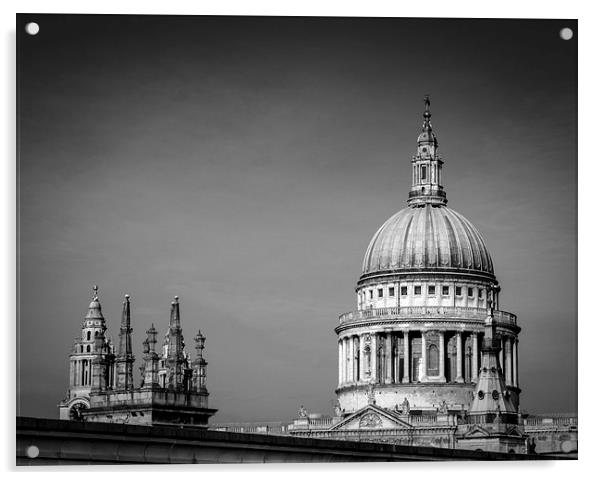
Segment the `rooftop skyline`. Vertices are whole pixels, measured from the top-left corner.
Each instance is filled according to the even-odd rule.
[[[527,412],[576,412],[576,234],[576,83],[577,39],[561,40],[559,30],[567,25],[577,32],[576,22],[553,20],[485,20],[217,17],[71,16],[36,15],[41,32],[33,38],[18,32],[20,274],[19,415],[54,417],[68,386],[68,356],[96,284],[111,336],[117,338],[123,294],[131,294],[136,365],[140,365],[143,335],[153,322],[159,331],[167,330],[171,298],[179,294],[183,329],[189,347],[199,327],[207,337],[208,385],[216,422],[281,420],[294,417],[301,403],[309,410],[330,413],[337,377],[337,340],[333,330],[340,314],[355,309],[354,289],[369,240],[386,219],[405,206],[411,183],[411,158],[422,122],[423,96],[430,93],[433,126],[444,162],[443,181],[450,207],[467,217],[485,237],[502,288],[500,308],[516,313],[519,321],[521,402]]]

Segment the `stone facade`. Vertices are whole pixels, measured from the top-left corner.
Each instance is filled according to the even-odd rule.
[[[295,437],[280,437],[262,434],[253,435],[169,426],[148,426],[66,421],[17,417],[16,428],[16,465],[119,464],[179,464],[236,463],[367,462],[470,460],[538,460],[541,456],[469,451],[444,448],[428,448]]]
[[[193,362],[185,351],[180,318],[180,306],[177,296],[171,304],[169,329],[165,335],[161,354],[156,353],[157,331],[153,325],[147,332],[147,337],[143,343],[143,363],[141,367],[141,381],[139,387],[134,386],[133,374],[134,358],[132,351],[131,309],[129,295],[125,297],[119,337],[119,348],[117,352],[109,339],[105,335],[107,328],[95,286],[94,296],[83,324],[81,338],[76,339],[70,359],[70,387],[65,398],[59,406],[60,418],[81,421],[151,425],[186,425],[207,428],[209,418],[217,411],[208,407],[209,394],[206,387],[207,363],[203,356],[205,338],[199,331],[195,338],[196,357]]]

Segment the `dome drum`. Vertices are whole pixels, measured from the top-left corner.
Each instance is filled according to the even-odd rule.
[[[489,312],[485,309],[466,307],[392,307],[353,311],[344,314],[339,317],[339,325],[334,329],[338,335],[345,330],[357,327],[363,327],[371,324],[386,325],[391,328],[401,328],[414,324],[424,328],[428,326],[438,328],[462,328],[463,325],[478,329],[482,328]],[[503,311],[493,310],[493,317],[501,329],[506,328],[517,333],[521,330],[517,323],[516,315]]]

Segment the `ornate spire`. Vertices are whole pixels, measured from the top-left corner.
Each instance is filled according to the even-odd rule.
[[[119,351],[119,357],[124,356],[131,355],[132,353],[131,332],[132,334],[131,321],[130,301],[130,297],[127,293],[124,300],[123,305],[119,338],[120,336]]]
[[[118,355],[116,360],[117,372],[117,376],[116,389],[121,389],[128,390],[133,388],[133,371],[134,357],[132,351],[132,334],[131,321],[130,296],[126,293],[123,306],[119,337],[119,346]]]
[[[183,378],[186,359],[184,353],[184,343],[180,319],[179,301],[178,296],[174,296],[174,300],[171,304],[170,323],[168,334],[167,359],[166,363],[168,367],[168,384],[170,388],[179,389],[183,387]]]
[[[200,330],[199,330],[197,334],[194,338],[195,344],[195,348],[197,352],[197,358],[199,359],[203,359],[203,351],[205,347],[205,343],[206,337],[202,334]]]
[[[504,376],[501,374],[498,355],[501,349],[500,340],[496,334],[495,321],[493,317],[493,292],[491,287],[487,290],[488,298],[488,315],[485,321],[485,331],[481,350],[482,354],[482,363],[477,384],[475,388],[475,396],[468,412],[468,416],[471,423],[485,424],[494,422],[509,424],[516,424],[518,420],[518,411],[507,391]]]
[[[198,392],[202,392],[206,391],[207,363],[203,357],[203,351],[205,347],[205,342],[206,338],[199,329],[197,334],[194,338],[197,355],[193,363],[192,382],[193,389]]]
[[[144,362],[143,367],[141,370],[142,376],[142,387],[146,389],[152,389],[158,387],[158,354],[156,353],[157,331],[154,326],[154,324],[151,324],[151,328],[146,331],[147,337],[143,343],[143,358]]]
[[[174,300],[171,304],[172,308],[171,307],[170,322],[170,328],[180,328],[180,319],[179,302],[179,298],[178,296],[174,296]]]
[[[447,199],[441,181],[441,174],[443,161],[438,153],[438,143],[431,124],[430,95],[424,96],[424,103],[425,107],[423,115],[423,119],[422,130],[417,140],[417,151],[412,160],[412,185],[409,196],[408,203],[411,206],[423,206],[427,204],[431,204],[437,206],[447,204]]]

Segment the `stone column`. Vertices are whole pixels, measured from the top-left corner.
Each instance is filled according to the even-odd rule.
[[[377,334],[373,333],[371,337],[371,358],[370,381],[376,383],[377,367]]]
[[[505,365],[504,353],[505,347],[504,349],[505,343],[505,339],[503,336],[500,340],[500,350],[498,353],[498,360],[499,366],[501,370],[505,377],[506,372]]]
[[[364,335],[360,335],[359,340],[359,382],[364,381],[366,368],[365,367],[365,337]]]
[[[402,383],[410,383],[410,371],[409,373],[410,366],[410,349],[409,338],[410,334],[409,330],[405,330],[403,338],[404,344],[404,372],[403,376]]]
[[[343,336],[342,341],[342,383],[345,384],[347,380],[347,338]]]
[[[353,336],[347,338],[347,382],[349,383],[353,382]]]
[[[344,348],[345,348],[344,338],[342,336],[339,340],[340,348],[340,362],[339,366],[340,376],[340,384],[341,386],[344,382],[345,378],[345,371],[344,356],[345,352]]]
[[[478,339],[478,335],[476,331],[472,333],[473,339],[472,363],[472,381],[476,383],[478,379],[479,371],[479,362]]]
[[[391,333],[387,332],[385,336],[385,358],[384,365],[385,369],[384,376],[386,385],[392,382],[391,360],[392,356]]]
[[[444,338],[445,332],[440,330],[439,335],[439,375],[445,382],[445,336]],[[450,371],[450,375],[452,374]]]
[[[338,382],[339,386],[342,385],[343,381],[343,346],[342,339],[338,339],[338,374],[339,374],[338,378]]]
[[[463,369],[462,367],[464,358],[462,346],[462,333],[457,331],[456,336],[456,376],[455,381],[459,383],[464,383],[463,373]]]
[[[511,346],[511,339],[508,337],[506,337],[505,344],[505,366],[506,364],[505,373],[505,380],[508,385],[513,385],[512,357]]]
[[[350,344],[350,337],[345,337],[345,383],[349,383],[351,375],[350,372],[350,349],[351,351]]]
[[[350,380],[353,384],[354,383],[356,378],[357,372],[357,365],[355,360],[356,352],[356,336],[352,336],[351,339],[351,343],[350,360],[351,364],[350,371],[351,376]]]
[[[515,338],[513,343],[512,344],[512,366],[513,380],[512,384],[516,387],[518,388],[518,338]]]
[[[75,379],[74,384],[75,386],[79,385],[79,378],[80,380],[79,373],[79,360],[76,360],[74,363],[74,370]]]
[[[426,379],[427,366],[426,363],[426,331],[422,331],[421,334],[421,366],[419,376],[419,380],[423,383]]]
[[[393,383],[397,384],[401,383],[400,368],[400,364],[399,366],[401,355],[401,338],[398,334],[394,334],[392,340],[392,345],[394,346],[393,363],[392,362],[393,368]]]

